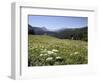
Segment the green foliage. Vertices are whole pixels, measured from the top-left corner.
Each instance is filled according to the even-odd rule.
[[[87,50],[87,42],[82,41],[78,40],[72,40],[64,39],[60,39],[53,37],[45,35],[29,35],[28,38],[29,38],[28,41],[28,66],[40,66],[55,65],[62,65],[77,64],[86,64],[88,63]]]
[[[63,29],[58,32],[57,33],[56,35],[55,33],[55,37],[63,39],[71,39],[78,40],[87,41],[88,37],[88,28],[86,27],[84,27],[82,28],[69,29]]]

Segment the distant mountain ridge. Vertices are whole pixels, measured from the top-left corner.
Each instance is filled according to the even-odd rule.
[[[44,27],[40,28],[42,27],[34,27],[28,24],[28,33],[30,34],[34,34],[34,35],[39,34],[43,34],[48,30]]]
[[[77,28],[65,28],[55,31],[50,31],[45,27],[35,27],[28,24],[28,34],[39,35],[44,35],[44,34],[48,35],[62,39],[68,39],[81,40],[87,41],[88,37],[88,27],[86,26],[87,27]]]
[[[28,34],[38,35],[42,35],[45,34],[52,35],[56,33],[52,31],[50,31],[45,27],[35,27],[28,24]]]

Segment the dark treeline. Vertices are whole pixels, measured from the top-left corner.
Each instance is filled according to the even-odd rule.
[[[67,39],[80,40],[87,41],[88,39],[88,27],[87,26],[85,27],[79,28],[67,29],[69,28],[59,30],[54,32],[55,31],[51,32],[53,31],[48,31],[47,29],[43,27],[44,28],[37,27],[33,27],[30,25],[28,25],[28,34],[39,35],[45,35],[43,34],[48,35],[62,39]]]
[[[63,29],[57,32],[57,36],[56,34],[55,36],[62,39],[68,39],[81,40],[87,41],[88,39],[88,28],[86,27],[81,27],[83,28],[70,29]]]

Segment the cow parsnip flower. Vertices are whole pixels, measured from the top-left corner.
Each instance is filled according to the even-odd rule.
[[[54,60],[53,59],[53,57],[49,57],[45,60],[48,61]]]
[[[80,53],[78,52],[74,52],[75,55]]]
[[[43,56],[45,54],[40,54],[40,56]]]
[[[48,54],[53,54],[55,52],[51,51],[47,51]]]
[[[58,52],[58,50],[56,49],[51,50],[54,52]]]
[[[62,57],[58,56],[57,55],[56,59],[62,59]]]

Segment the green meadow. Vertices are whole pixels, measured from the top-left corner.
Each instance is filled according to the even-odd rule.
[[[59,65],[68,65],[83,64],[87,64],[88,62],[88,48],[87,43],[88,42],[79,40],[63,39],[58,39],[58,38],[46,35],[28,35],[28,66],[44,66]]]

